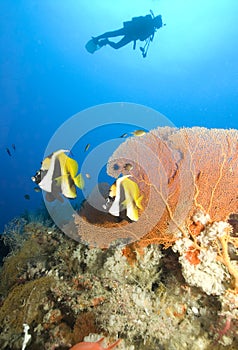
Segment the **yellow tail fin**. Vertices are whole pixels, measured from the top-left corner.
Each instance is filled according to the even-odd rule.
[[[136,206],[141,209],[143,209],[143,207],[141,203],[143,198],[143,195],[141,195],[136,201]]]
[[[84,180],[82,176],[82,174],[79,174],[73,179],[75,184],[78,188],[83,189],[84,187]]]

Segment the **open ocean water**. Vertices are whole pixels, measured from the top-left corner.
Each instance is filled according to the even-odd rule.
[[[204,126],[208,128],[238,128],[237,112],[238,106],[238,48],[237,44],[238,30],[237,24],[238,2],[234,0],[204,0],[196,1],[180,0],[126,1],[114,2],[110,0],[74,0],[20,1],[14,2],[2,0],[0,4],[1,19],[0,26],[0,152],[1,165],[0,186],[0,233],[11,219],[27,211],[31,213],[42,205],[42,193],[36,193],[31,178],[39,168],[50,140],[74,115],[78,115],[77,129],[72,130],[74,143],[69,132],[66,141],[63,137],[56,147],[72,146],[72,155],[81,165],[91,152],[103,143],[109,155],[125,139],[120,136],[142,126],[146,129],[156,127],[156,120],[150,121],[150,113],[140,116],[138,110],[144,112],[144,107],[158,112],[158,124],[161,120],[160,113],[167,118],[168,125],[180,127]],[[149,48],[147,57],[143,58],[140,50],[141,42],[137,43],[137,47],[134,51],[132,43],[116,51],[107,45],[93,54],[86,52],[85,45],[90,38],[109,30],[119,29],[124,21],[129,21],[132,17],[148,15],[151,9],[155,15],[161,14],[163,21],[166,25],[158,30]],[[106,180],[112,183],[113,179],[108,179],[105,169],[105,157],[98,162],[93,160],[85,171],[90,173],[93,183]],[[113,104],[112,112],[105,120],[104,105]],[[84,195],[78,190],[78,203],[91,191],[90,185]],[[132,105],[132,112],[128,117],[128,124],[124,112]],[[119,115],[114,103],[119,103]],[[90,148],[85,152],[85,147],[89,142]],[[90,113],[96,109],[98,113]],[[100,159],[96,152],[96,160]]]

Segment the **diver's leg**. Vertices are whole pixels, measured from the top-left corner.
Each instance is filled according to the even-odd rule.
[[[94,40],[106,39],[106,38],[120,36],[125,35],[125,30],[126,29],[122,28],[121,29],[113,31],[106,32],[103,34],[96,37],[94,37]]]
[[[118,49],[126,45],[134,39],[131,38],[126,36],[122,38],[119,42],[115,43],[111,41],[107,40],[107,44],[113,48],[116,49]]]

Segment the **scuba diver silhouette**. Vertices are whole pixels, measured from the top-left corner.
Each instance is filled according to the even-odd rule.
[[[150,43],[153,41],[154,35],[157,29],[161,28],[163,26],[161,14],[155,17],[151,10],[151,14],[145,16],[133,17],[131,21],[123,22],[123,27],[117,30],[106,32],[103,34],[96,37],[92,37],[91,41],[95,44],[95,50],[88,51],[92,53],[103,46],[108,45],[115,49],[118,49],[124,46],[133,41],[134,42],[133,49],[136,49],[136,40],[146,41],[144,47],[140,47],[143,57],[146,57]],[[108,38],[116,37],[119,36],[124,36],[121,40],[117,42],[110,41]]]

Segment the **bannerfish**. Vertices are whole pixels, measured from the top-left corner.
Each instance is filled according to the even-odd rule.
[[[142,136],[147,133],[146,132],[146,131],[139,129],[140,130],[136,130],[131,133],[135,136]]]
[[[11,156],[11,153],[9,149],[10,148],[6,148],[6,150],[9,156]]]
[[[130,220],[134,221],[138,221],[139,215],[138,209],[143,209],[141,202],[143,198],[143,195],[140,195],[140,191],[138,186],[136,182],[135,182],[130,179],[131,175],[126,175],[117,179],[110,188],[108,197],[105,204],[102,208],[106,209],[110,206],[108,211],[111,215],[115,216],[120,217],[122,211],[125,210],[126,215]]]
[[[77,175],[78,169],[78,163],[73,159],[67,156],[65,153],[70,151],[61,149],[53,153],[45,158],[42,163],[40,170],[36,172],[35,176],[31,178],[40,188],[46,192],[46,197],[47,201],[52,201],[56,199],[63,201],[61,194],[62,194],[67,198],[76,198],[77,195],[76,190],[76,186],[81,189],[84,187],[84,181],[82,175],[80,174]]]

